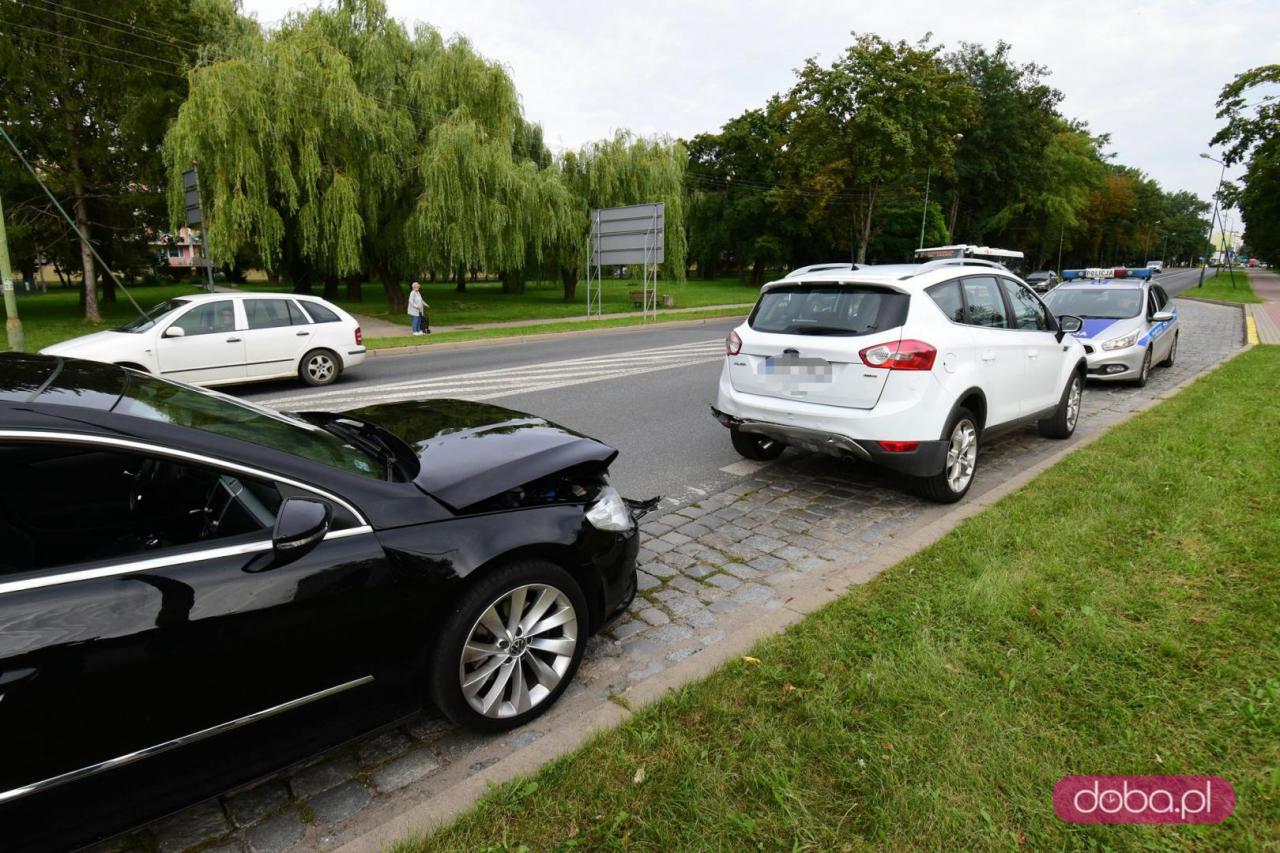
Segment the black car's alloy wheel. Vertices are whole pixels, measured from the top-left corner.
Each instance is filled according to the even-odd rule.
[[[549,708],[569,684],[581,661],[588,630],[587,604],[579,586],[567,572],[550,562],[531,560],[509,564],[487,575],[463,595],[444,628],[431,659],[430,693],[437,706],[454,722],[476,729],[493,732],[516,728]]]

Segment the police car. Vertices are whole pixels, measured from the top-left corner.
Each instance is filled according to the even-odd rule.
[[[1074,334],[1086,351],[1089,378],[1112,381],[1129,381],[1140,387],[1147,383],[1153,365],[1172,366],[1175,360],[1179,333],[1178,310],[1162,287],[1150,281],[1151,269],[1094,269],[1064,271],[1063,282],[1045,297],[1046,304],[1056,316],[1073,315],[1083,319],[1083,327]]]

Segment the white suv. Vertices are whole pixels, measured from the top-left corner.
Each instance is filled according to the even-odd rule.
[[[1046,437],[1069,438],[1077,423],[1086,373],[1085,350],[1070,334],[1082,327],[1079,317],[1054,317],[1028,286],[999,264],[973,259],[945,259],[914,265],[860,267],[846,263],[802,268],[765,286],[747,321],[729,334],[714,414],[730,431],[735,448],[748,459],[775,459],[787,445],[875,463],[916,477],[924,496],[944,503],[959,500],[972,484],[980,440],[998,431],[1035,422]]]

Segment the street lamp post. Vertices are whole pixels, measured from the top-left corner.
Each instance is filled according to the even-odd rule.
[[[1197,287],[1203,287],[1208,258],[1211,251],[1213,224],[1217,218],[1217,213],[1222,184],[1225,174],[1226,164],[1206,153],[1201,153],[1199,157],[1217,163],[1221,166],[1220,177],[1214,196],[1214,203],[1213,212],[1211,216],[1205,254],[1202,263],[1199,280]]]

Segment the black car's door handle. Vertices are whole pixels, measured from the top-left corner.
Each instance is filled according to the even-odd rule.
[[[229,343],[236,342],[240,342],[242,338],[238,337],[231,337],[225,340]]]

